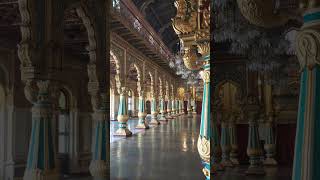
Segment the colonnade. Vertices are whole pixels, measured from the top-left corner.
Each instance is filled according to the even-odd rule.
[[[139,104],[138,108],[139,112],[138,116],[139,120],[138,124],[135,128],[142,129],[148,129],[149,125],[158,125],[162,123],[166,124],[169,120],[185,114],[184,109],[184,101],[178,98],[168,95],[164,96],[166,97],[165,99],[162,92],[160,89],[160,94],[158,100],[154,95],[154,93],[151,93],[151,120],[149,124],[146,120],[147,114],[145,110],[146,103],[145,94],[142,90],[139,95]],[[132,135],[132,133],[127,127],[127,123],[129,119],[128,114],[127,92],[125,87],[122,88],[120,95],[119,106],[117,118],[118,122],[118,130],[113,134],[116,136],[123,136],[127,137]],[[186,102],[190,105],[189,112],[196,112],[196,110],[191,108],[191,101]],[[168,91],[167,92],[169,95]]]

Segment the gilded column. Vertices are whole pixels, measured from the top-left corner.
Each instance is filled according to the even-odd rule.
[[[159,125],[160,123],[157,119],[157,117],[158,113],[156,100],[154,96],[152,96],[151,105],[151,120],[150,124],[153,125]]]
[[[127,89],[124,87],[121,88],[120,97],[120,101],[118,110],[118,114],[117,118],[119,127],[117,131],[116,131],[114,135],[117,136],[131,136],[132,134],[132,133],[127,127],[127,122],[129,118],[128,115],[128,110],[127,93]]]
[[[51,126],[53,118],[53,106],[51,96],[52,92],[50,87],[50,81],[37,81],[36,84],[30,81],[27,81],[25,89],[25,93],[28,100],[33,103],[32,112],[32,127],[30,141],[29,150],[26,167],[23,179],[26,180],[59,180],[59,175],[56,170],[55,159],[53,130]]]
[[[138,129],[149,129],[149,126],[146,121],[146,115],[147,115],[145,111],[145,104],[144,93],[142,90],[139,94],[139,100],[138,111],[139,109],[138,115],[139,121],[137,126],[135,127]]]
[[[101,104],[97,104],[98,109],[94,109],[93,118],[94,122],[95,120],[94,137],[92,149],[92,159],[89,168],[89,170],[91,174],[94,178],[96,180],[102,180],[107,178],[108,171],[107,168],[107,161],[108,157],[107,148],[107,141],[109,141],[107,127],[106,121],[108,116],[107,111],[108,107],[107,96],[106,94],[102,94],[101,97],[98,95],[97,99],[98,98],[102,98],[101,99]],[[91,102],[100,102],[98,101],[94,101],[94,100]]]
[[[310,3],[303,6],[310,8],[305,10],[303,17],[304,23],[296,38],[296,46],[297,56],[300,63],[300,70],[301,74],[300,83],[300,94],[297,125],[294,161],[292,177],[293,180],[311,180],[320,179],[320,173],[319,169],[320,165],[320,143],[319,139],[320,135],[320,64],[319,52],[320,44],[320,12],[319,8],[319,4],[314,1],[304,1]]]

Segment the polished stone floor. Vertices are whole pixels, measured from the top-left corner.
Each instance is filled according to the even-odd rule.
[[[134,128],[138,124],[138,119],[129,119],[128,126],[133,133],[133,137],[124,138],[111,136],[117,130],[117,121],[111,122],[110,141],[110,166],[111,180],[168,180],[200,180],[204,179],[201,171],[202,167],[200,161],[197,149],[197,141],[200,123],[200,117],[190,119],[185,116],[181,116],[176,119],[171,120],[166,124],[162,124],[158,126],[152,126],[147,130],[138,130]],[[247,166],[240,166],[235,168],[229,169],[216,175],[213,179],[216,180],[291,180],[291,169],[282,167],[280,168],[265,168],[266,176],[246,176],[245,173]],[[70,178],[64,178],[72,180],[93,180],[89,176],[83,175]],[[147,117],[148,121],[150,121],[150,117]]]
[[[265,173],[265,175],[263,176],[249,176],[245,175],[245,173],[247,169],[248,166],[241,166],[234,168],[230,169],[230,168],[223,172],[218,173],[218,175],[214,176],[215,178],[213,179],[222,180],[291,180],[291,168],[287,167],[264,167]]]
[[[163,179],[170,180],[183,179],[198,180],[203,179],[200,160],[197,150],[197,141],[200,123],[199,117],[196,119],[189,119],[184,116],[169,121],[167,124],[163,124],[135,134],[132,137],[115,141],[110,144],[111,150],[111,164],[111,180],[152,180]]]

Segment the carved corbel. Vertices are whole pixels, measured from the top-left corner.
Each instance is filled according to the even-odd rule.
[[[196,49],[192,46],[188,47],[185,47],[184,51],[183,60],[186,67],[191,70],[199,70],[202,66],[202,64],[199,64],[198,61],[199,58],[198,58]]]
[[[250,23],[255,25],[258,26],[266,28],[271,28],[281,26],[287,23],[290,18],[289,19],[290,16],[288,12],[284,12],[274,13],[275,7],[275,1],[271,0],[237,0],[238,6],[242,14]]]
[[[37,101],[38,92],[39,90],[35,80],[27,80],[25,84],[24,91],[25,96],[28,101],[33,104],[35,104]]]
[[[296,47],[297,55],[300,65],[301,70],[306,67],[310,69],[312,69],[317,63],[319,66],[320,62],[319,52],[320,44],[320,33],[316,30],[310,29],[306,29],[299,32],[296,38]]]

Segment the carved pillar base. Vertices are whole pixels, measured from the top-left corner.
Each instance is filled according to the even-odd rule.
[[[271,166],[276,166],[278,164],[276,160],[272,157],[274,157],[275,145],[273,144],[265,144],[264,147],[265,151],[266,149],[267,155],[266,153],[266,158],[263,163],[264,165]]]
[[[123,136],[127,137],[132,136],[132,132],[127,128],[125,127],[123,128],[119,128],[114,134],[114,136]]]
[[[137,126],[136,125],[136,129],[149,129],[149,126],[145,119],[146,118],[146,114],[144,113],[140,113],[140,111],[138,115],[139,119],[139,122]]]
[[[157,114],[159,113],[155,112],[152,112],[151,115],[151,120],[149,124],[152,125],[159,125],[160,123],[157,119]]]
[[[167,110],[167,114],[166,119],[173,119],[172,115],[171,114],[171,110]]]
[[[168,122],[168,118],[167,120],[164,114],[161,114],[159,119],[160,123],[166,124]]]
[[[264,165],[273,166],[277,165],[277,163],[275,159],[274,158],[276,148],[274,135],[272,121],[269,121],[266,125],[267,134],[267,138],[266,142],[264,146],[264,148],[266,152],[266,158],[263,162]]]
[[[89,170],[94,179],[95,180],[105,180],[107,177],[107,171],[108,173],[107,169],[106,162],[101,160],[93,160],[95,161],[91,161],[89,168]]]

